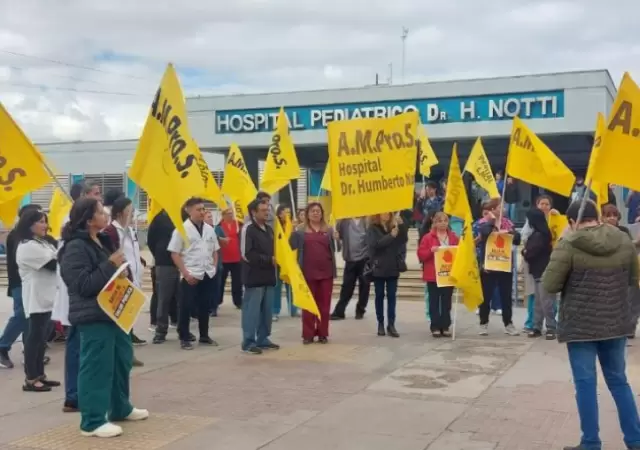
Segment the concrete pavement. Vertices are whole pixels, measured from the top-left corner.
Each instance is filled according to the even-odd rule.
[[[285,317],[274,325],[273,340],[284,348],[258,357],[240,353],[239,314],[227,299],[213,323],[213,337],[221,344],[219,348],[196,347],[191,353],[180,350],[174,333],[168,343],[137,348],[136,353],[146,366],[134,371],[131,388],[135,406],[150,409],[151,417],[147,422],[126,424],[124,436],[112,440],[84,439],[78,433],[79,416],[61,413],[63,390],[42,394],[22,393],[23,367],[0,371],[0,449],[15,450],[163,449],[286,450],[300,449],[365,450],[548,450],[579,442],[579,427],[565,347],[553,342],[503,335],[499,316],[493,316],[488,338],[476,334],[477,316],[460,309],[457,341],[430,338],[422,304],[415,302],[399,302],[397,325],[401,338],[377,337],[373,304],[364,321],[347,320],[331,324],[331,342],[327,345],[302,346],[299,320]],[[617,450],[624,448],[613,401],[601,382],[601,432],[606,449]],[[63,345],[53,344],[48,377],[62,379]],[[629,373],[632,384],[640,390],[640,354],[637,347],[629,347]],[[141,337],[150,338],[145,313],[135,330]],[[1,319],[6,320],[10,310],[9,299],[0,299]],[[517,309],[515,323],[522,325],[525,311]],[[17,344],[11,355],[19,363],[21,344]]]

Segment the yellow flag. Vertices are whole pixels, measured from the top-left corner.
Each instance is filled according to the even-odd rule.
[[[321,183],[321,184],[320,188],[327,191],[331,191],[332,190],[331,181],[331,175],[330,164],[328,163],[325,169]]]
[[[530,184],[549,190],[567,197],[571,194],[575,181],[575,176],[571,171],[543,141],[525,125],[523,121],[516,117],[514,117],[507,160],[506,174]]]
[[[248,214],[247,208],[250,202],[256,198],[257,194],[257,190],[244,161],[241,151],[235,143],[231,145],[225,168],[222,186],[223,193],[233,200],[236,215],[238,220],[243,220]]]
[[[501,194],[498,192],[496,180],[482,144],[481,138],[478,137],[472,148],[470,155],[465,166],[465,171],[471,173],[478,184],[488,193],[490,198],[500,198]]]
[[[71,200],[67,194],[63,192],[60,188],[56,187],[53,193],[49,207],[48,219],[51,230],[51,234],[54,238],[59,239],[61,234],[63,224],[68,216],[73,204]]]
[[[431,167],[432,167],[438,164],[438,159],[428,138],[425,127],[419,122],[418,129],[418,141],[417,145],[418,149],[419,165],[419,171],[422,176],[429,177],[431,172]]]
[[[625,73],[621,83],[606,126],[601,137],[600,149],[598,157],[598,161],[593,174],[593,179],[601,182],[618,184],[636,191],[640,191],[640,178],[637,173],[640,166],[640,154],[639,150],[640,144],[640,89],[628,73]]]
[[[548,215],[548,223],[551,233],[553,246],[555,246],[560,239],[562,234],[569,224],[568,219],[566,215],[554,214]]]
[[[452,156],[447,181],[447,189],[444,206],[444,212],[449,215],[463,219],[471,215],[471,209],[461,173],[457,152],[457,143],[453,144]]]
[[[316,303],[303,276],[294,253],[289,244],[279,220],[275,220],[275,242],[276,248],[275,255],[277,264],[286,272],[291,286],[293,301],[294,305],[313,314],[319,318],[320,314]]]
[[[291,235],[293,231],[293,225],[290,216],[286,214],[283,228],[282,226],[283,232],[283,238],[288,242]],[[280,278],[284,281],[289,284],[290,280],[288,274],[288,267],[284,266],[280,266]],[[275,251],[278,251],[277,244]],[[278,221],[280,219],[275,219]],[[298,252],[294,252],[294,254]]]
[[[157,201],[152,199],[148,197],[147,223],[151,223],[152,220],[161,212],[163,208],[162,207]]]
[[[211,171],[209,170],[208,165],[203,157],[199,148],[196,143],[196,150],[197,148],[196,156],[201,176],[205,184],[205,188],[202,194],[200,194],[204,199],[209,200],[217,205],[221,209],[226,209],[227,203]]]
[[[328,123],[328,140],[329,162],[331,169],[331,181],[334,188],[331,195],[332,205],[331,210],[337,220],[372,215],[390,211],[398,211],[413,208],[417,153],[416,135],[419,121],[417,112],[413,111],[388,118],[371,118],[335,121]]]
[[[598,207],[600,207],[608,202],[608,183],[595,180],[593,175],[599,162],[599,157],[603,135],[606,131],[606,126],[604,117],[602,113],[598,113],[595,136],[588,167],[585,183],[587,186],[591,181],[591,191],[596,195]]]
[[[17,197],[4,203],[0,204],[0,220],[5,228],[10,228],[15,224],[16,220],[22,199],[19,197]]]
[[[288,120],[283,108],[281,108],[278,117],[276,126],[266,160],[263,175],[260,184],[261,190],[271,194],[274,194],[287,185],[292,180],[297,180],[300,176],[300,169],[295,150],[289,131]]]
[[[469,311],[474,311],[483,301],[483,293],[480,278],[476,250],[473,235],[471,228],[472,224],[472,215],[466,217],[460,241],[458,245],[450,276],[453,280],[455,286],[463,292],[463,302]]]
[[[161,199],[164,208],[182,237],[187,240],[182,218],[182,209],[184,204],[190,197],[203,195],[206,190],[206,182],[198,165],[200,152],[191,135],[188,125],[184,98],[174,66],[169,64],[153,101],[128,176],[153,199]]]
[[[42,155],[27,137],[6,110],[0,102],[0,204],[5,204],[11,200],[22,197],[31,192],[40,188],[50,182],[51,178],[45,167]]]

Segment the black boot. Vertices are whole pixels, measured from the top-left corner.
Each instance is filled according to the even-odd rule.
[[[380,323],[378,325],[378,336],[384,336],[386,335],[384,327],[384,324]]]
[[[398,338],[399,336],[399,334],[395,328],[395,326],[391,324],[390,323],[387,327],[387,334],[391,337]]]

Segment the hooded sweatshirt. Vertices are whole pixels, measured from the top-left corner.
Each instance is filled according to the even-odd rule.
[[[529,272],[536,280],[540,279],[549,262],[553,246],[552,243],[552,235],[547,222],[544,212],[537,208],[532,208],[527,213],[527,220],[531,229],[531,232],[525,244],[523,252],[523,256],[528,265]]]
[[[542,282],[545,290],[550,293],[562,292],[559,311],[558,338],[560,342],[577,342],[598,341],[625,337],[633,331],[633,298],[630,294],[630,288],[638,289],[638,259],[634,245],[628,235],[612,226],[603,224],[574,231],[558,242],[551,255],[550,261],[542,277]]]

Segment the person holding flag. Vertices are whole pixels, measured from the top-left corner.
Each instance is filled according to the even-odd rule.
[[[306,223],[294,232],[289,239],[292,249],[298,251],[298,263],[315,301],[320,314],[319,318],[307,310],[302,310],[303,341],[305,345],[313,343],[316,336],[319,343],[324,344],[328,342],[333,282],[337,274],[335,256],[336,248],[335,231],[325,222],[324,211],[321,204],[317,202],[313,202],[306,206]]]

